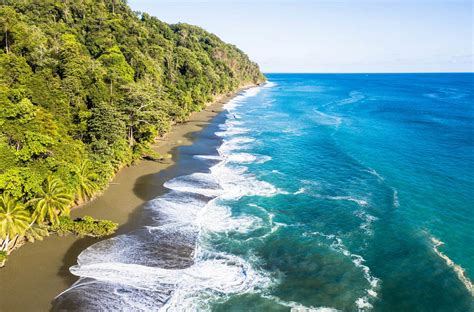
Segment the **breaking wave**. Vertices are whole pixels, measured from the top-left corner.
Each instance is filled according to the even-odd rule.
[[[98,243],[82,252],[78,259],[78,264],[70,268],[71,273],[79,277],[79,281],[56,298],[55,309],[80,303],[81,308],[88,309],[98,302],[107,307],[131,311],[143,311],[156,310],[173,311],[210,309],[210,304],[231,294],[250,292],[267,288],[274,282],[269,274],[258,268],[258,259],[247,259],[214,250],[205,243],[207,233],[234,232],[245,233],[262,226],[264,220],[256,216],[244,215],[234,216],[229,208],[221,200],[236,200],[244,196],[273,196],[283,192],[271,184],[256,178],[242,165],[250,163],[263,163],[272,159],[267,156],[234,151],[243,149],[254,142],[253,138],[242,136],[248,131],[241,127],[236,115],[229,113],[230,117],[218,133],[224,140],[216,155],[195,155],[194,158],[217,162],[207,174],[199,172],[169,180],[163,185],[169,189],[168,193],[149,202],[145,208],[151,215],[148,227]],[[261,88],[251,88],[227,103],[225,107],[229,112],[240,104],[244,98],[257,95]],[[270,232],[278,225],[272,225]],[[270,224],[274,221],[269,216]]]

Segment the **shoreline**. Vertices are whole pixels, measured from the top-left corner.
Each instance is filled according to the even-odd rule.
[[[173,169],[179,156],[178,147],[192,145],[197,134],[211,123],[215,117],[223,111],[223,105],[243,91],[257,85],[247,85],[240,88],[231,94],[218,96],[215,101],[207,105],[202,111],[193,113],[186,122],[173,125],[170,132],[162,138],[158,138],[152,148],[163,156],[169,154],[173,157],[159,162],[145,159],[138,161],[132,166],[125,167],[118,171],[109,184],[108,188],[92,200],[76,207],[71,210],[71,217],[75,218],[90,214],[93,218],[104,218],[119,223],[119,228],[113,236],[129,232],[138,226],[139,215],[135,214],[146,202],[165,192],[163,183],[173,177],[176,173]],[[101,239],[81,238],[73,235],[62,237],[53,235],[38,242],[27,244],[10,255],[8,262],[4,268],[0,269],[0,311],[39,311],[50,310],[53,299],[78,279],[69,272],[69,266],[76,264],[77,256],[85,249]]]

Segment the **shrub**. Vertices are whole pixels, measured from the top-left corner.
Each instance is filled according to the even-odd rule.
[[[114,233],[118,226],[118,224],[108,220],[97,220],[89,216],[84,217],[73,220],[68,217],[60,217],[59,223],[50,227],[50,230],[60,235],[75,234],[75,235],[84,236],[95,237],[97,238],[110,235]]]
[[[6,262],[8,255],[6,251],[0,251],[0,267],[3,266],[4,262]]]

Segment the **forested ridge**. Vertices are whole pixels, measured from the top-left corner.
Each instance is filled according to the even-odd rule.
[[[60,228],[62,223],[74,230],[67,216],[72,205],[87,200],[106,187],[110,179],[118,169],[151,152],[150,145],[156,137],[167,132],[172,123],[186,120],[190,113],[201,109],[217,95],[229,93],[242,85],[261,82],[265,79],[257,65],[235,46],[224,43],[217,37],[198,27],[185,24],[169,25],[145,13],[133,12],[123,0],[3,0],[0,5],[0,232],[1,249],[4,255],[19,237],[38,237],[52,228]],[[91,226],[104,224],[87,219]],[[105,224],[107,231],[114,227],[110,224]]]

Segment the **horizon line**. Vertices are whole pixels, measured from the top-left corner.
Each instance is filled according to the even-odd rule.
[[[273,72],[261,72],[264,74],[474,74],[474,71],[458,71],[436,72],[292,72],[277,71]]]

